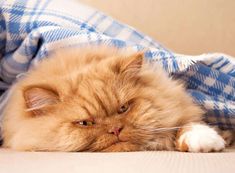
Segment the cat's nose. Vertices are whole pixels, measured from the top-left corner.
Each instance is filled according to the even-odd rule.
[[[108,132],[111,134],[115,134],[113,135],[119,136],[120,133],[123,128],[124,127],[115,127],[111,128]]]

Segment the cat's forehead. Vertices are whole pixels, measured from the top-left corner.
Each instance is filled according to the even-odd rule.
[[[120,91],[114,90],[107,86],[108,87],[97,87],[95,84],[93,87],[91,86],[82,87],[77,93],[68,97],[64,102],[66,102],[65,111],[65,115],[70,114],[72,119],[84,119],[103,118],[108,117],[116,113],[121,104],[125,104],[128,100],[129,102],[130,97],[128,97],[128,93],[124,94],[123,91]]]

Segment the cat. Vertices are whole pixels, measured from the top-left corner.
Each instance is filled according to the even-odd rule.
[[[220,151],[225,148],[225,142],[215,129],[211,128],[202,121],[203,111],[199,106],[194,103],[192,99],[186,92],[183,83],[179,81],[171,79],[160,67],[154,69],[144,58],[144,54],[140,52],[130,54],[122,50],[108,47],[95,47],[58,50],[48,58],[44,59],[39,65],[29,71],[12,89],[13,93],[4,112],[3,129],[3,146],[18,150],[29,151],[96,151],[105,152],[128,151],[163,150],[173,150],[195,152],[203,152]]]

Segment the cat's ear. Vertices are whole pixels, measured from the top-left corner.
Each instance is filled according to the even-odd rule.
[[[53,105],[59,102],[59,98],[58,93],[51,89],[44,88],[38,87],[33,87],[25,89],[23,94],[25,101],[27,109],[27,111],[33,112],[31,113],[34,115],[40,115],[44,114],[48,107],[49,106]]]
[[[117,67],[119,73],[125,74],[129,75],[134,76],[139,72],[143,64],[144,60],[144,54],[143,52],[140,52],[130,55],[127,57],[123,59],[122,60],[120,63],[118,63],[116,67]]]
[[[138,52],[134,54],[133,54],[128,57],[127,58],[124,63],[123,69],[124,71],[127,70],[131,69],[136,70],[140,70],[141,66],[142,67],[144,56],[143,52]]]

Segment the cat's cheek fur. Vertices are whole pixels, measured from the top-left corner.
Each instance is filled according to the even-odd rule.
[[[180,133],[176,142],[176,149],[180,151],[197,152],[205,152],[220,151],[224,149],[225,147],[225,142],[223,138],[212,128],[206,125],[202,124],[192,124],[188,126],[185,126],[187,127],[181,129]]]

